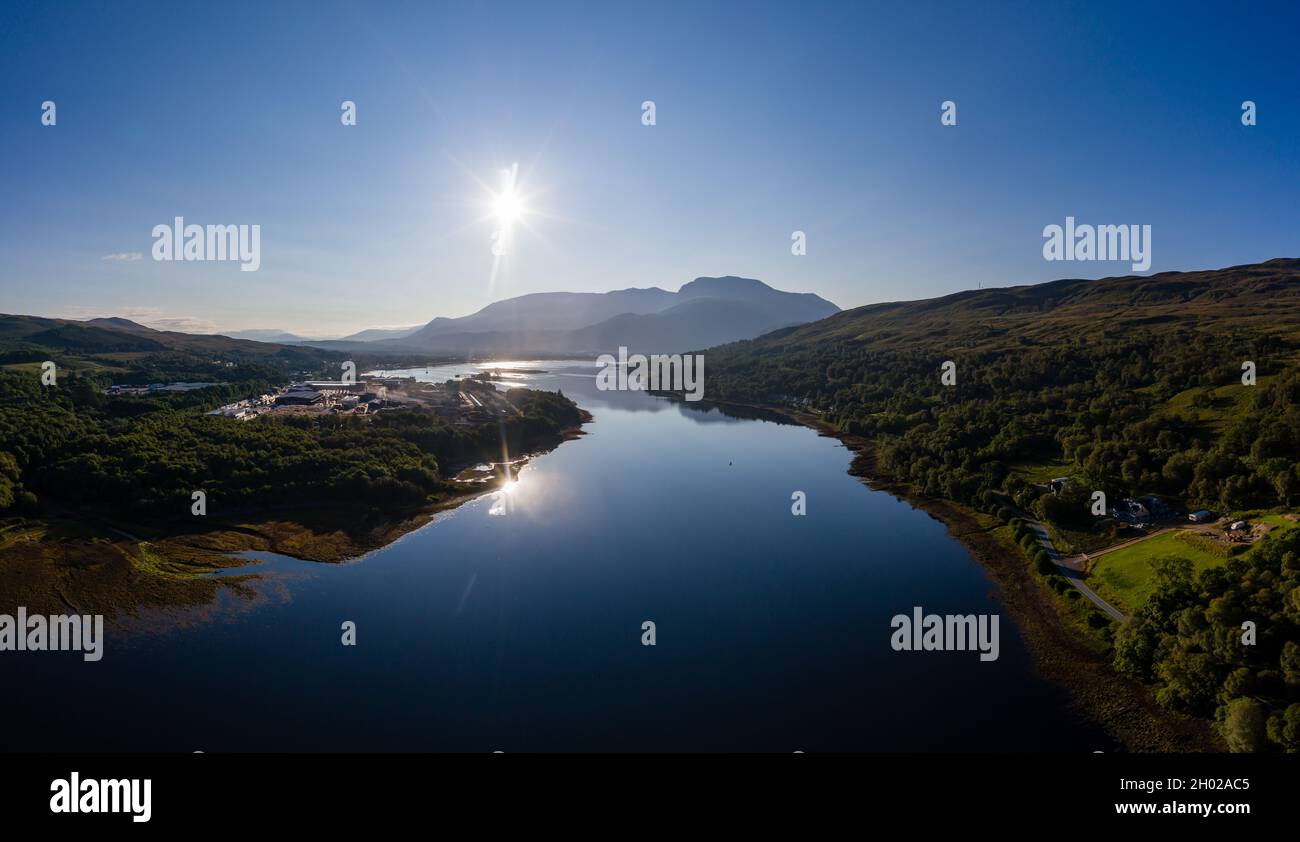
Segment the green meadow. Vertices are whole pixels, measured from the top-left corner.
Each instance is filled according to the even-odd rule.
[[[1130,615],[1140,609],[1154,588],[1155,582],[1152,562],[1160,558],[1180,557],[1191,561],[1196,572],[1224,564],[1228,559],[1226,555],[1216,553],[1179,538],[1179,531],[1166,532],[1100,557],[1094,562],[1089,583],[1104,598]],[[1247,555],[1264,542],[1274,540],[1279,535],[1297,526],[1296,522],[1276,513],[1243,516],[1253,522],[1266,522],[1275,527],[1271,532],[1240,555]]]

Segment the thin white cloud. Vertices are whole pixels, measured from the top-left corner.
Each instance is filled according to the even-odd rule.
[[[143,256],[142,252],[118,252],[101,256],[101,260],[107,262],[130,262],[142,260]]]
[[[127,319],[158,330],[205,334],[220,333],[215,323],[207,319],[185,315],[176,315],[157,308],[128,305],[110,305],[106,306],[78,304],[70,306],[58,313],[57,317],[81,320],[103,317],[118,317]]]
[[[197,334],[213,334],[219,332],[214,323],[204,319],[185,316],[187,317],[172,317],[141,320],[142,324],[158,330]]]

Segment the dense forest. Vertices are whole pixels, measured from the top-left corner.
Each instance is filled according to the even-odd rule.
[[[580,423],[580,410],[562,395],[518,389],[507,392],[507,399],[521,414],[468,428],[448,425],[431,413],[414,410],[383,413],[373,417],[342,415],[267,417],[244,423],[202,414],[221,404],[265,391],[266,381],[251,380],[177,394],[113,397],[102,394],[102,382],[91,376],[68,376],[56,387],[45,387],[31,374],[0,371],[0,507],[34,511],[45,496],[60,505],[160,517],[187,515],[193,490],[204,490],[210,507],[234,509],[256,506],[329,502],[373,507],[418,506],[446,493],[445,471],[481,458],[499,459],[504,447],[513,454]]]
[[[709,398],[766,401],[794,394],[845,432],[878,440],[880,467],[929,495],[975,504],[984,489],[1006,490],[1024,507],[1035,506],[1040,496],[1012,471],[1018,464],[1071,464],[1073,499],[1052,495],[1049,519],[1086,519],[1089,491],[1104,490],[1110,499],[1153,492],[1221,509],[1293,504],[1300,493],[1300,370],[1288,368],[1252,388],[1240,385],[1242,359],[1269,366],[1289,352],[1276,338],[1238,335],[1208,336],[1188,331],[1164,333],[1136,332],[1103,344],[1076,340],[1057,347],[1028,347],[1013,355],[997,351],[953,350],[958,386],[940,384],[940,356],[920,350],[855,352],[850,343],[808,351],[807,358],[782,360],[783,366],[807,365],[797,376],[786,368],[774,390],[747,380],[762,371],[761,363],[735,372],[729,363],[710,358]],[[1234,410],[1212,425],[1200,406],[1183,413],[1167,410],[1170,400],[1187,389]],[[1218,388],[1233,385],[1241,392],[1229,398],[1212,396]]]
[[[1154,493],[1177,505],[1225,511],[1293,507],[1300,496],[1300,260],[1277,260],[1255,266],[1216,271],[1048,284],[964,293],[935,300],[863,307],[808,325],[707,351],[706,397],[715,400],[782,406],[812,412],[837,429],[873,441],[877,471],[922,493],[993,513],[1003,495],[1061,528],[1088,529],[1095,524],[1088,505],[1092,491],[1105,491],[1109,500]],[[1139,617],[1117,632],[1116,666],[1155,683],[1160,701],[1172,708],[1223,720],[1235,747],[1300,749],[1300,586],[1295,535],[1194,577],[1186,561],[1172,558],[1160,566],[1160,586]],[[1254,618],[1262,631],[1258,646],[1241,646],[1240,621]],[[1060,475],[1072,480],[1059,494],[1044,491],[1040,479]],[[955,383],[945,384],[940,375],[945,362],[955,363]],[[1250,385],[1246,362],[1258,376]]]

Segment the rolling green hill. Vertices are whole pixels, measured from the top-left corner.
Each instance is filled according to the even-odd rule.
[[[1037,502],[1023,478],[1047,471],[1080,474],[1110,495],[1158,493],[1210,507],[1290,506],[1300,494],[1300,426],[1297,354],[1300,349],[1300,259],[1277,259],[1262,264],[1211,271],[1095,280],[1064,280],[1032,286],[964,292],[932,300],[874,305],[846,311],[821,321],[708,350],[706,392],[714,400],[806,406],[840,430],[877,440],[882,470],[935,496],[977,503],[982,492],[1004,490],[1031,506]],[[956,385],[940,383],[940,368],[946,360],[956,364]],[[1242,385],[1242,364],[1255,364],[1258,385]]]
[[[122,318],[102,318],[85,321],[0,314],[0,369],[36,376],[45,360],[53,361],[62,374],[93,379],[100,385],[178,380],[226,382],[280,380],[297,371],[332,372],[345,355],[338,352],[238,339],[217,335],[200,335],[154,330]]]
[[[1135,330],[1252,329],[1290,340],[1300,340],[1300,259],[1277,259],[1258,264],[1208,271],[1118,277],[1095,280],[1064,279],[1035,285],[967,291],[929,300],[875,304],[841,312],[816,322],[771,333],[752,341],[725,347],[733,351],[780,348],[789,351],[825,343],[851,342],[864,349],[922,346],[937,342],[946,347],[970,346],[988,350],[1011,350],[1039,344],[1056,345],[1077,338],[1100,341]]]
[[[264,359],[269,357],[286,356],[304,359],[320,359],[323,355],[317,351],[306,351],[296,347],[231,338],[219,335],[203,335],[153,330],[125,319],[109,318],[95,319],[86,322],[21,315],[0,314],[0,350],[26,347],[70,354],[96,354],[167,351],[200,355],[222,355],[229,359]]]

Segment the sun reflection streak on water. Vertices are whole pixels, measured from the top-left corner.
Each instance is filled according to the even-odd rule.
[[[529,489],[524,487],[522,470],[513,477],[504,480],[498,489],[492,495],[492,504],[487,514],[494,516],[503,516],[513,513],[521,504],[526,503],[525,499],[529,494]],[[508,471],[510,466],[506,466]]]

